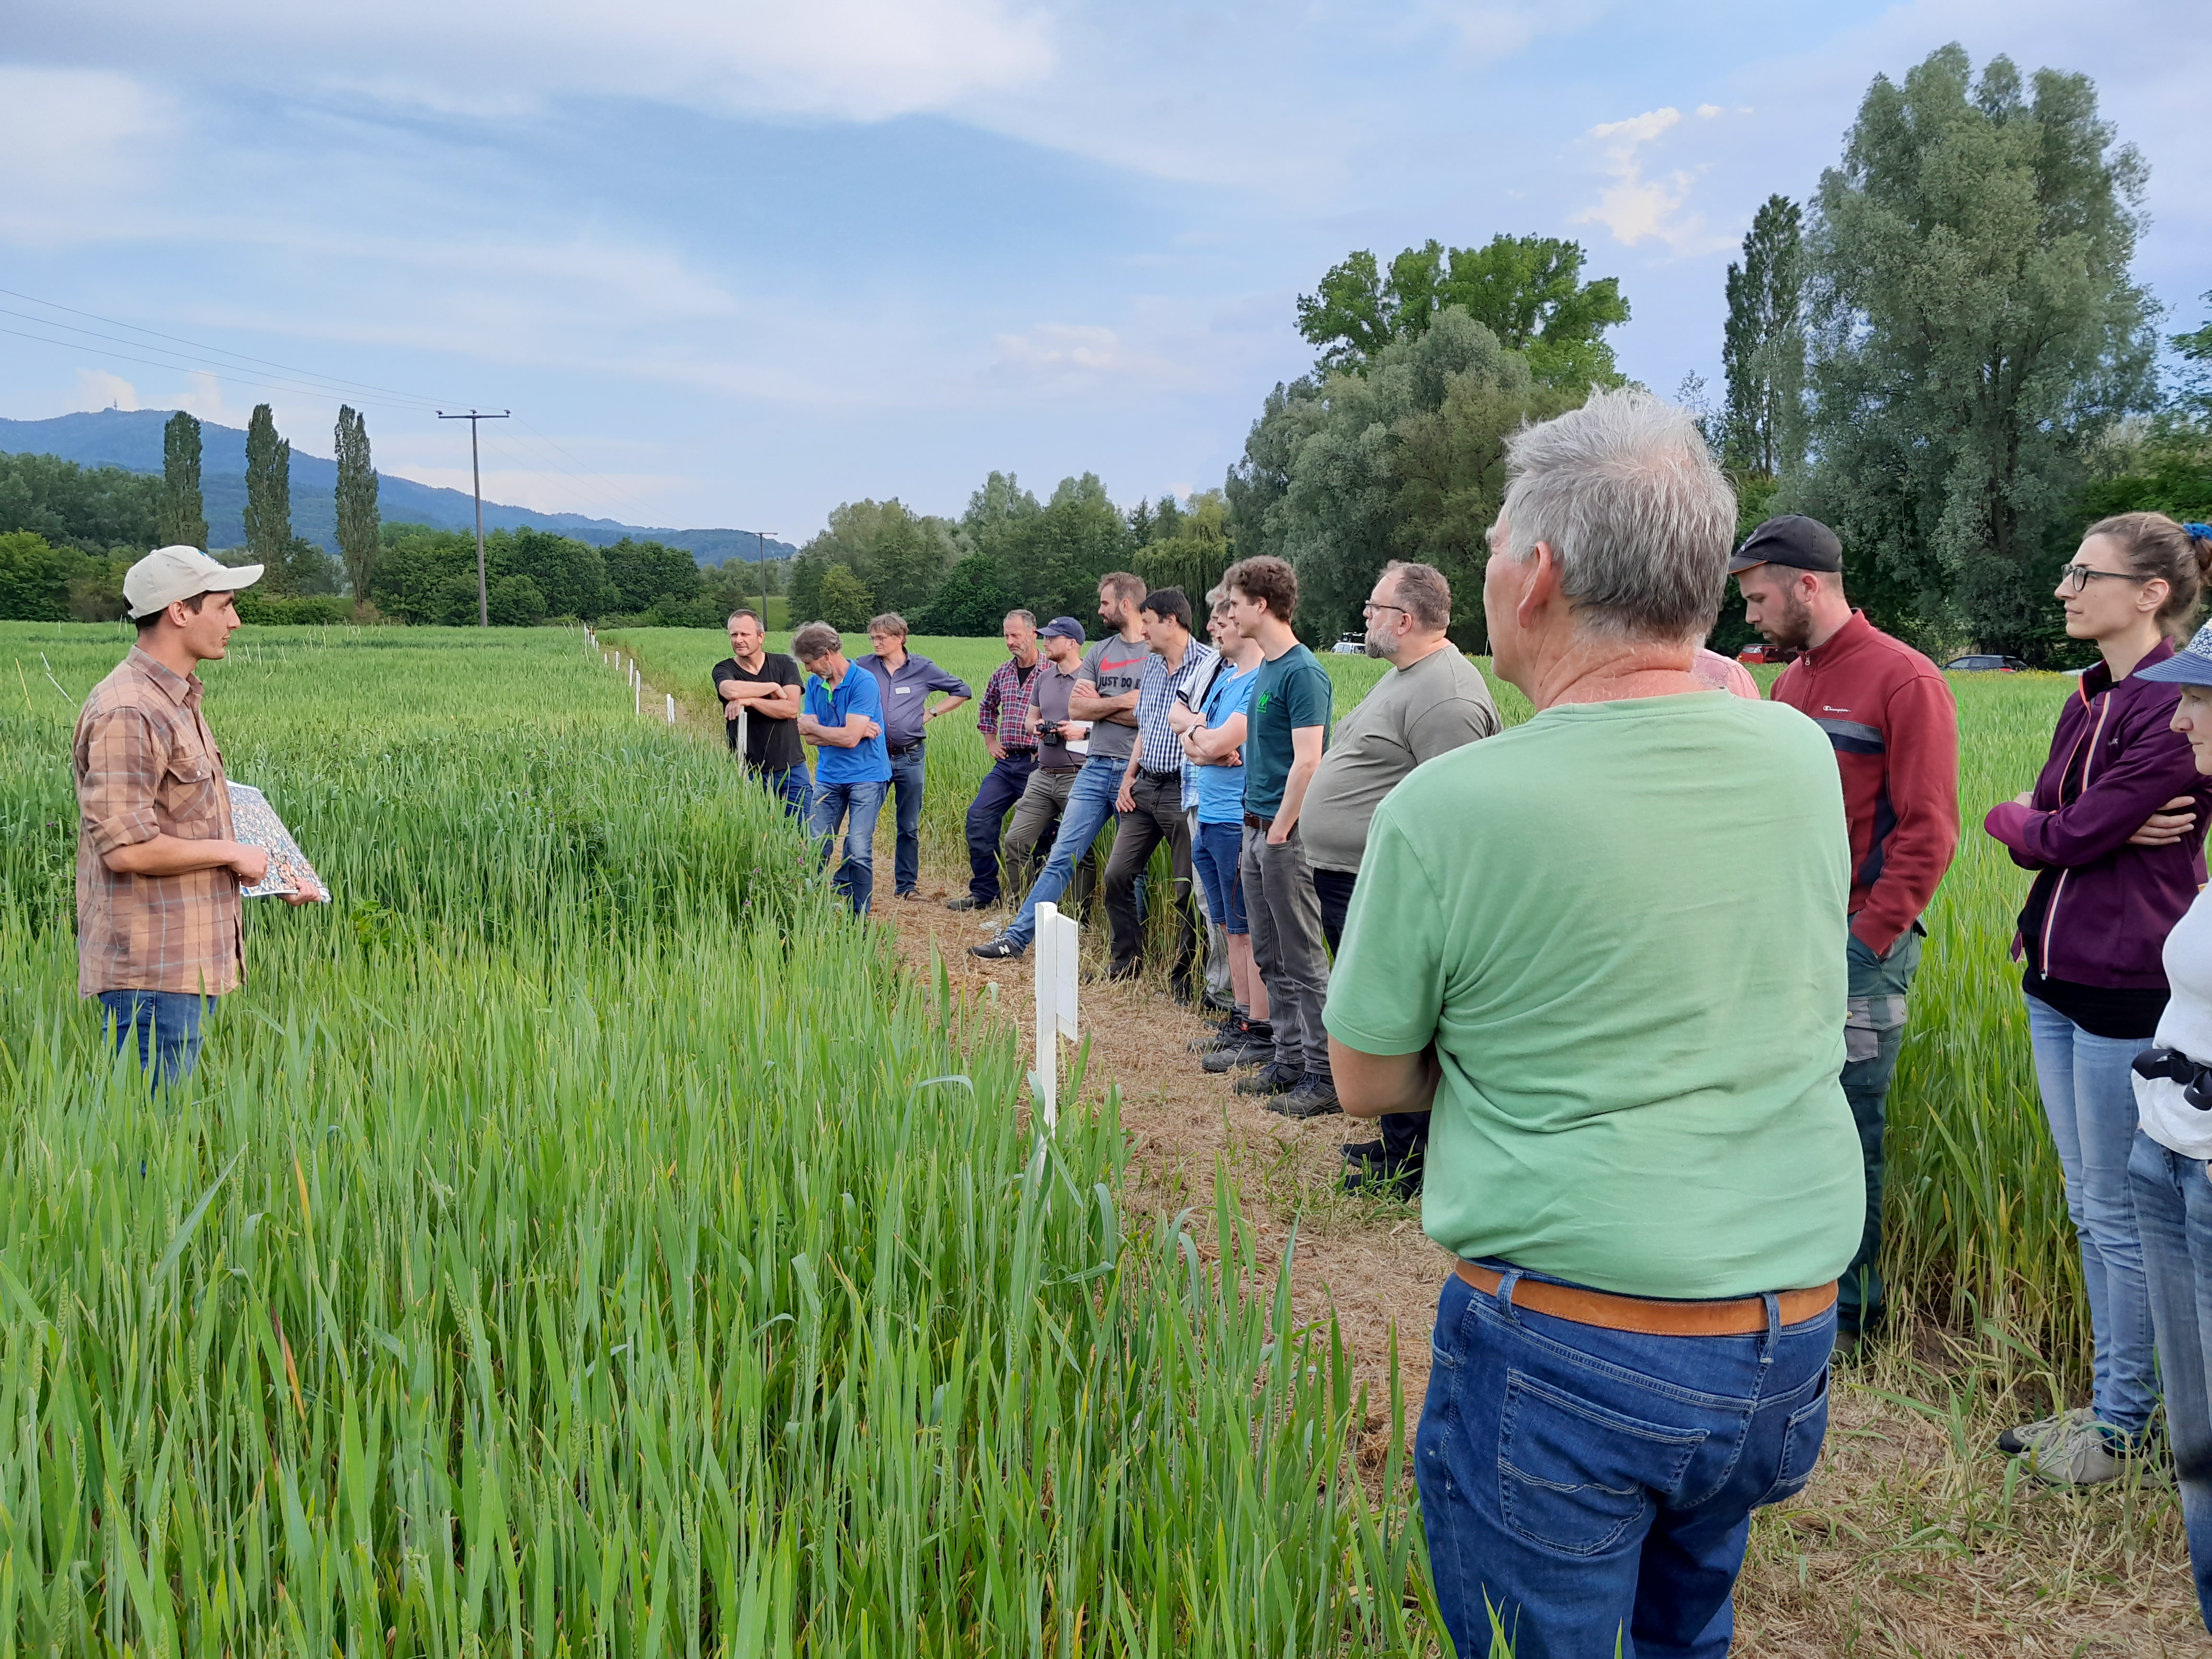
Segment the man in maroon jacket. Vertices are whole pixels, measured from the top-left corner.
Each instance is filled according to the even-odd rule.
[[[1773,685],[1772,698],[1804,712],[1827,732],[1838,758],[1849,826],[1852,871],[1844,1089],[1858,1126],[1864,1158],[1868,1208],[1862,1243],[1840,1288],[1838,1329],[1848,1336],[1875,1327],[1880,1317],[1884,1109],[1902,1039],[1910,986],[1921,955],[1922,916],[1954,854],[1959,836],[1957,713],[1948,684],[1927,657],[1875,629],[1844,598],[1840,541],[1828,527],[1808,517],[1789,515],[1768,520],[1748,537],[1730,562],[1746,602],[1746,621],[1771,643],[1802,652]]]

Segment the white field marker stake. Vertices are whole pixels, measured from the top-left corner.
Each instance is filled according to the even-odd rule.
[[[676,702],[672,693],[665,696],[665,716],[667,723],[673,725],[677,720]]]
[[[641,683],[633,679],[634,703],[634,713],[641,718]]]
[[[1057,1054],[1059,1040],[1077,1041],[1079,928],[1073,918],[1061,915],[1055,904],[1043,903],[1036,907],[1035,951],[1036,996],[1036,1067],[1030,1078],[1034,1099],[1040,1103],[1048,1130],[1057,1127]]]
[[[740,702],[737,717],[736,752],[741,762],[748,752],[748,738],[747,731],[748,712]]]

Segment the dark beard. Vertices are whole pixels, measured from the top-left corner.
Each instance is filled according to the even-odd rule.
[[[1812,624],[1809,609],[1802,599],[1793,593],[1785,597],[1779,619],[1760,630],[1770,644],[1784,649],[1801,651],[1808,649]]]

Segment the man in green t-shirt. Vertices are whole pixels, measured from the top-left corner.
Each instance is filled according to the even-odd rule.
[[[1433,1108],[1424,1229],[1460,1260],[1441,1297],[1417,1466],[1435,1578],[1460,1652],[1486,1651],[1492,1609],[1524,1659],[1628,1650],[1723,1656],[1753,1509],[1803,1486],[1822,1443],[1838,1277],[1856,1246],[1864,1200],[1856,1135],[1840,1088],[1849,860],[1839,785],[1825,734],[1795,710],[1704,689],[1689,667],[1723,594],[1735,503],[1686,413],[1642,392],[1612,392],[1516,437],[1484,588],[1496,672],[1529,696],[1534,719],[1419,767],[1375,811],[1326,1011],[1337,1085],[1346,1109],[1364,1116]],[[1759,926],[1743,926],[1745,894],[1758,896]]]
[[[1223,578],[1237,629],[1259,645],[1261,656],[1249,703],[1244,753],[1244,824],[1239,869],[1255,965],[1267,990],[1273,1028],[1273,1059],[1235,1086],[1239,1093],[1270,1095],[1269,1108],[1298,1120],[1338,1112],[1322,1012],[1329,975],[1319,905],[1297,825],[1306,793],[1321,763],[1333,713],[1333,685],[1326,671],[1291,630],[1298,582],[1287,562],[1262,555],[1234,564]]]

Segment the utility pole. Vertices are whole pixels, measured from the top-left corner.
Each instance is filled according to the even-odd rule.
[[[778,532],[755,532],[757,559],[763,582],[762,630],[764,637],[767,632],[766,620],[769,606],[767,562],[765,550],[767,539]]]
[[[478,458],[477,422],[482,419],[508,418],[512,411],[503,411],[498,414],[482,414],[473,410],[466,414],[448,415],[437,410],[437,418],[465,419],[471,422],[472,474],[475,498],[477,556],[477,572],[478,579],[480,626],[488,629],[489,621],[482,507],[480,465]]]

